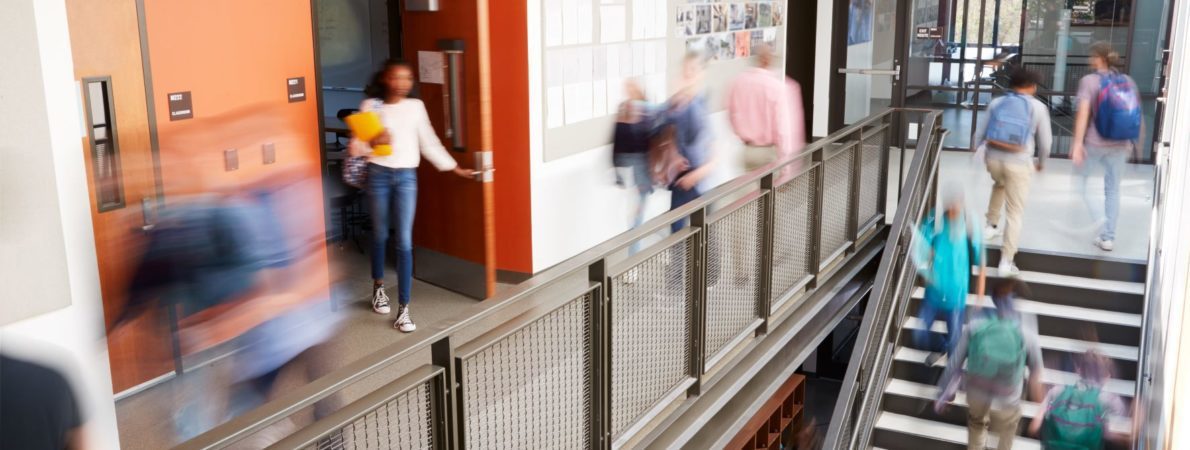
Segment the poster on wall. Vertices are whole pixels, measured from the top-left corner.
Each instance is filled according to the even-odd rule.
[[[745,23],[744,28],[749,29],[757,27],[758,15],[758,5],[755,3],[748,3],[744,5],[745,13]]]
[[[717,33],[724,32],[729,30],[729,8],[727,4],[712,4],[712,31]]]
[[[749,31],[739,31],[735,33],[735,58],[748,58],[751,54],[751,37],[752,33]]]
[[[757,25],[760,27],[769,27],[773,25],[772,14],[772,5],[769,3],[760,3],[758,6],[758,16]]]
[[[696,24],[695,9],[691,6],[679,6],[677,12],[675,21],[677,36],[692,36],[696,34]]]
[[[848,19],[848,45],[853,45],[870,42],[872,38],[872,30],[874,10],[873,0],[850,0],[849,14]]]
[[[785,15],[784,6],[780,3],[774,3],[772,6],[772,26],[783,26],[785,21]]]
[[[719,61],[728,61],[734,59],[735,55],[735,41],[733,33],[723,33],[714,36],[712,41],[714,45],[712,58]]]
[[[711,32],[711,5],[700,5],[696,7],[697,25],[697,34],[706,34]]]
[[[729,26],[729,30],[733,31],[744,30],[746,23],[746,12],[744,4],[731,4],[729,10],[730,15]]]

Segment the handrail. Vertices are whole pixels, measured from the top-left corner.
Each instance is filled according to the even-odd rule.
[[[1154,339],[1159,339],[1165,331],[1158,321],[1163,300],[1161,294],[1163,229],[1168,177],[1169,151],[1168,145],[1155,145],[1154,168],[1154,191],[1151,212],[1150,236],[1148,252],[1148,259],[1142,316],[1142,330],[1137,363],[1138,373],[1134,397],[1134,409],[1133,413],[1134,429],[1131,446],[1135,450],[1150,448],[1146,439],[1158,435],[1148,431],[1151,426],[1161,427],[1159,421],[1155,425],[1149,418],[1160,417],[1152,411],[1160,406],[1154,404],[1153,386],[1154,382],[1153,372],[1164,367],[1165,352],[1163,346],[1154,348]]]
[[[932,113],[925,122],[934,122],[934,127],[928,127],[918,142],[911,168],[902,188],[905,193],[900,199],[893,225],[886,242],[862,324],[825,440],[826,448],[843,449],[867,448],[868,428],[861,426],[873,418],[882,393],[873,388],[885,378],[873,373],[887,368],[889,355],[885,344],[896,327],[895,319],[901,317],[908,303],[893,292],[904,268],[907,245],[911,235],[910,228],[916,226],[936,178],[940,153],[945,132],[940,129],[940,113]]]
[[[580,274],[594,276],[599,272],[600,279],[605,281],[608,258],[625,250],[635,242],[648,237],[681,220],[691,219],[692,227],[701,227],[706,220],[708,211],[718,202],[733,199],[742,191],[759,185],[762,193],[772,193],[783,169],[792,164],[813,166],[819,180],[817,189],[821,189],[825,163],[839,152],[840,143],[857,150],[853,168],[859,168],[859,152],[866,132],[892,121],[895,114],[928,113],[927,120],[937,126],[941,113],[915,109],[890,109],[849,126],[842,130],[806,146],[798,157],[791,160],[777,162],[738,177],[715,188],[688,204],[663,214],[634,229],[621,234],[542,272],[494,299],[471,306],[452,318],[425,328],[414,335],[374,352],[306,385],[288,392],[271,402],[214,428],[178,446],[183,449],[221,448],[231,445],[320,401],[354,383],[428,350],[433,354],[433,366],[445,368],[448,387],[445,395],[453,397],[456,392],[455,351],[462,342],[453,342],[465,328],[468,336],[484,336],[509,321],[492,323],[513,308],[538,311],[555,309],[571,300],[554,295],[538,295]],[[852,223],[848,230],[854,240],[864,223]],[[857,185],[853,185],[849,195],[855,200],[859,194]],[[856,200],[847,214],[858,215]],[[764,215],[771,220],[772,206],[770,202]],[[706,236],[699,232],[695,240],[705,243]],[[444,404],[449,408],[460,399],[453,398]],[[883,182],[878,188],[882,200],[885,193]],[[880,170],[887,170],[887,156],[882,156],[885,165]],[[883,211],[883,203],[877,202],[877,211]],[[864,216],[850,221],[869,220]],[[445,423],[444,427],[454,427],[454,423]],[[819,274],[816,263],[812,273]]]

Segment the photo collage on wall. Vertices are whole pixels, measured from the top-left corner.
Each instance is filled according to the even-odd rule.
[[[785,24],[785,2],[758,2],[736,3],[706,0],[690,0],[689,4],[678,6],[675,19],[675,29],[679,37],[686,37],[686,50],[704,53],[711,61],[725,61],[750,57],[754,46],[764,43],[776,48],[777,28]]]

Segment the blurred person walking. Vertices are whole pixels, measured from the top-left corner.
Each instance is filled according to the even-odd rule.
[[[686,55],[683,61],[682,71],[677,90],[664,107],[661,119],[663,126],[673,126],[672,143],[676,151],[685,161],[684,168],[669,185],[671,193],[671,210],[676,209],[698,198],[708,189],[706,179],[713,171],[717,161],[716,153],[714,149],[714,138],[707,119],[709,113],[702,85],[702,79],[706,61],[705,56],[697,52],[691,52]],[[686,219],[674,223],[671,228],[675,233],[686,225]]]
[[[1033,171],[1042,171],[1051,149],[1052,133],[1049,112],[1046,106],[1034,97],[1040,78],[1036,73],[1023,68],[1015,68],[1009,75],[1010,94],[991,101],[987,118],[978,124],[975,136],[976,145],[986,146],[985,159],[988,171],[994,182],[987,210],[984,237],[990,241],[1004,235],[998,272],[1003,276],[1020,274],[1014,260],[1017,253],[1025,206]],[[1005,228],[1002,234],[999,225],[1002,209],[1007,209]]]
[[[1124,448],[1129,444],[1129,434],[1113,432],[1109,427],[1110,417],[1123,417],[1127,412],[1123,400],[1118,396],[1103,389],[1111,374],[1111,363],[1106,357],[1094,350],[1089,350],[1075,358],[1075,372],[1080,378],[1074,385],[1053,387],[1047,394],[1041,404],[1039,412],[1030,423],[1029,434],[1041,438],[1043,448],[1050,450],[1095,450],[1104,448],[1106,442],[1113,442]]]
[[[412,234],[417,198],[417,169],[423,156],[440,171],[449,171],[460,177],[470,179],[475,174],[472,170],[461,168],[445,149],[433,128],[422,100],[409,97],[414,85],[414,71],[409,63],[399,60],[389,60],[374,77],[368,93],[370,97],[361,104],[360,111],[377,113],[386,130],[368,143],[355,138],[349,146],[351,156],[368,156],[367,191],[370,201],[373,236],[371,259],[373,286],[372,308],[378,314],[390,313],[390,301],[384,286],[384,267],[390,227],[395,229],[397,259],[396,264],[399,309],[394,326],[402,332],[414,332],[416,327],[409,310],[413,269]]]
[[[986,310],[966,327],[940,381],[940,396],[935,402],[935,411],[940,413],[955,396],[962,377],[965,381],[968,406],[968,449],[981,450],[986,448],[987,435],[989,431],[998,436],[997,450],[1008,450],[1012,448],[1019,426],[1027,367],[1028,385],[1034,398],[1040,398],[1043,389],[1041,381],[1044,368],[1039,344],[1035,318],[1022,316],[1015,308],[1014,297],[1024,284],[1012,277],[996,286],[992,298],[995,311]]]
[[[654,184],[649,165],[649,155],[651,140],[656,130],[656,107],[647,103],[645,92],[636,79],[629,79],[624,85],[626,100],[620,104],[613,136],[613,165],[618,169],[625,169],[631,174],[630,178],[617,171],[617,185],[627,188],[634,188],[637,193],[637,200],[633,208],[631,228],[635,228],[643,224],[647,198],[652,194]],[[630,253],[635,254],[641,249],[638,241],[631,246]]]
[[[36,363],[19,359],[0,352],[0,448],[30,450],[80,450],[93,448],[85,433],[85,421],[78,400],[71,385],[59,371]]]
[[[772,70],[775,55],[771,45],[760,44],[753,47],[754,66],[739,74],[729,87],[726,104],[730,123],[735,133],[744,142],[743,167],[748,172],[767,165],[775,161],[787,161],[795,157],[805,143],[804,115],[800,85],[795,81]],[[781,179],[793,174],[796,165],[791,165],[782,171]]]
[[[956,185],[947,187],[942,194],[944,209],[940,214],[936,211],[931,212],[919,230],[915,231],[914,259],[919,273],[925,280],[925,296],[921,304],[918,316],[922,322],[922,327],[914,331],[914,340],[917,346],[931,352],[925,363],[931,366],[946,354],[950,354],[956,347],[962,334],[972,268],[973,264],[979,266],[976,291],[979,298],[983,297],[986,278],[986,268],[984,264],[984,252],[980,230],[972,225],[973,220],[968,218],[964,208],[962,188]],[[948,336],[944,339],[930,331],[934,321],[941,316],[946,323]]]
[[[1140,107],[1139,90],[1132,78],[1117,71],[1121,64],[1119,55],[1107,42],[1098,42],[1090,47],[1089,65],[1094,72],[1083,77],[1079,84],[1071,157],[1076,166],[1080,168],[1081,181],[1080,186],[1084,201],[1096,220],[1103,224],[1094,240],[1095,245],[1105,251],[1113,251],[1119,214],[1121,178],[1129,157],[1138,149],[1143,131],[1143,122]],[[1090,163],[1096,163],[1104,168],[1104,216],[1100,219],[1086,192],[1086,182],[1091,170]]]

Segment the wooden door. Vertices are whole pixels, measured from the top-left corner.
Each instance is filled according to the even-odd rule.
[[[483,182],[474,182],[443,174],[423,163],[419,176],[419,199],[414,231],[415,257],[415,276],[424,281],[480,299],[494,296],[496,278],[495,205],[494,184],[499,177]],[[444,143],[463,167],[478,169],[475,155],[484,152],[493,152],[492,99],[489,21],[489,0],[440,2],[440,10],[431,12],[405,10],[402,15],[403,51],[416,66],[419,52],[442,52],[444,41],[455,41],[454,49],[461,47],[461,77],[457,93],[462,93],[462,114],[463,146],[456,148],[446,136],[448,84],[421,83],[420,92],[435,129]]]
[[[83,138],[89,188],[105,320],[109,328],[124,309],[128,284],[144,244],[145,207],[154,208],[159,201],[147,108],[136,0],[66,0],[75,74],[83,100],[84,121],[89,129]],[[139,316],[108,335],[108,345],[114,392],[122,392],[170,372],[175,368],[168,322],[158,308]]]

